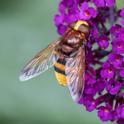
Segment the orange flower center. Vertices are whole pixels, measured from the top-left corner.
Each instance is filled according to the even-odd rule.
[[[109,110],[107,109],[104,110],[106,111],[104,112],[109,113]]]
[[[120,48],[123,46],[120,44],[119,43],[117,47]]]
[[[112,69],[110,69],[109,68],[108,73],[112,73]]]
[[[106,39],[104,38],[103,37],[102,42],[106,42]]]
[[[86,17],[90,16],[90,15],[89,11],[85,11],[85,16],[88,16]]]
[[[116,57],[116,61],[120,61],[120,57]]]

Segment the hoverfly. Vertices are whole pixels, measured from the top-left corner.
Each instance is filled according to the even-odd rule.
[[[60,85],[67,86],[69,90],[73,100],[78,103],[83,93],[85,82],[85,57],[85,45],[87,41],[87,37],[89,36],[89,24],[85,21],[83,21],[81,20],[71,24],[65,33],[63,37],[61,37],[57,40],[53,42],[47,47],[41,51],[25,66],[21,72],[20,79],[21,81],[25,81],[39,75],[40,74],[47,70],[51,67],[54,66],[55,72],[56,77]]]

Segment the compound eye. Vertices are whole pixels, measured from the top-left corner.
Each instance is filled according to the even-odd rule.
[[[84,25],[80,25],[79,27],[79,31],[80,31],[85,34],[89,34],[89,27]]]

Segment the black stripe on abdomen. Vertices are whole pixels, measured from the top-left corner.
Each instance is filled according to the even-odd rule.
[[[55,65],[54,67],[55,71],[64,75],[65,75],[65,71],[61,70],[61,69],[56,67]]]
[[[63,65],[67,64],[66,63],[66,61],[61,59],[58,59],[57,62]]]
[[[55,71],[64,75],[65,75],[65,69],[62,68],[65,68],[65,62],[66,64],[65,60],[59,59],[58,59],[54,66]],[[58,67],[58,65],[59,65],[59,66]]]

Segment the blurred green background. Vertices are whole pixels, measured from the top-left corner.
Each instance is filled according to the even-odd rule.
[[[21,69],[27,61],[31,59],[35,54],[43,48],[47,46],[51,41],[55,40],[58,36],[56,29],[53,22],[53,16],[57,11],[59,0],[51,0],[53,1],[47,0],[0,0],[0,124],[70,124],[68,123],[75,124],[87,124],[91,123],[94,124],[101,124],[101,122],[96,115],[96,112],[90,113],[85,111],[85,109],[83,106],[77,105],[73,102],[71,98],[67,88],[62,88],[64,87],[59,86],[55,78],[53,68],[45,73],[38,77],[23,83],[19,81],[19,74]],[[110,124],[109,122],[105,124]],[[120,2],[120,0],[117,1]]]

